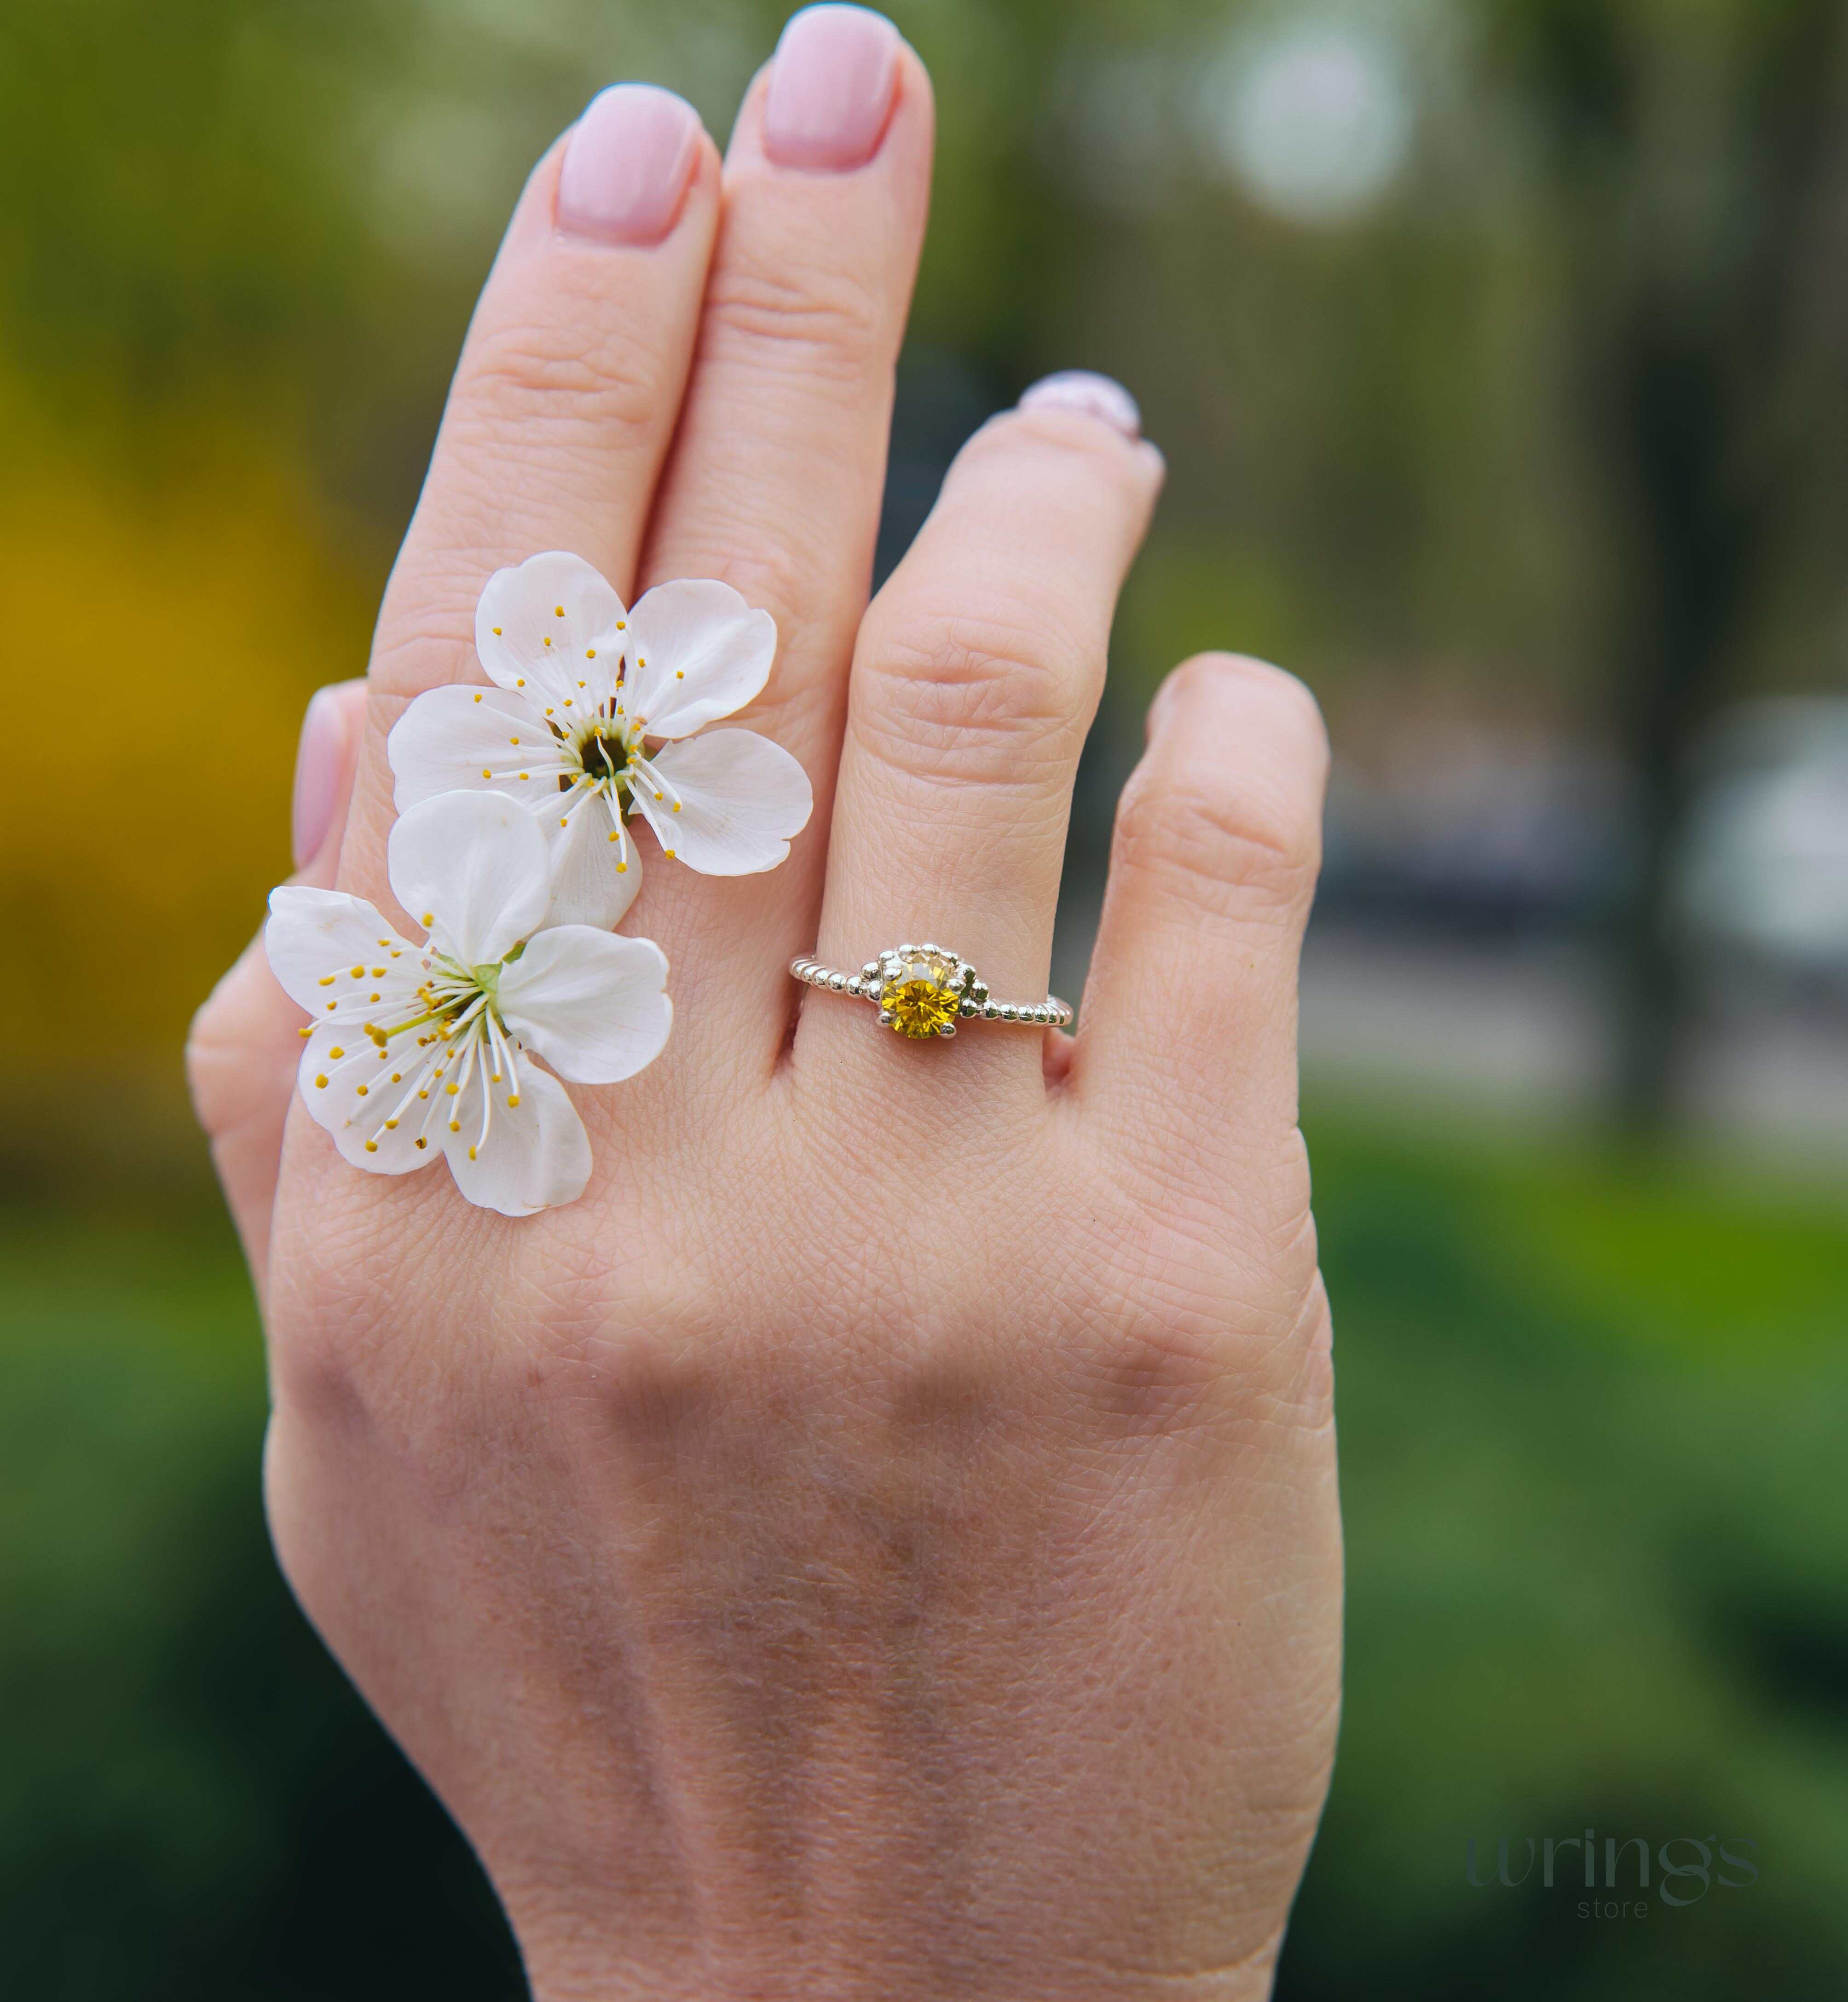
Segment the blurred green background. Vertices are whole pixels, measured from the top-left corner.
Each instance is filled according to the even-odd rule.
[[[1839,1997],[1848,1988],[1848,8],[1832,0],[901,1],[891,9],[933,69],[943,121],[935,218],[901,385],[881,562],[901,552],[961,438],[1039,373],[1083,364],[1128,382],[1171,461],[1170,490],[1118,623],[1110,694],[1081,779],[1055,985],[1080,985],[1114,797],[1159,675],[1193,647],[1229,644],[1284,661],[1323,698],[1337,747],[1327,882],[1305,964],[1306,1111],[1336,1325],[1351,1578],[1349,1695],[1339,1770],[1279,1985],[1286,1997]],[[188,1015],[284,870],[292,742],[309,691],[364,667],[371,613],[416,490],[469,302],[527,166],[599,85],[639,75],[682,89],[721,135],[781,14],[728,0],[9,0],[0,30],[0,650],[12,750],[0,793],[0,903],[14,975],[0,985],[0,1993],[42,1999],[513,1997],[518,1969],[468,1851],[325,1658],[274,1573],[256,1494],[263,1390],[255,1313],[183,1109],[176,1055]],[[1661,1845],[1756,1844],[1752,1882],[1675,1880],[1688,1903],[1595,1917],[1567,1849],[1555,1886],[1492,1881],[1498,1847],[1585,1832]]]

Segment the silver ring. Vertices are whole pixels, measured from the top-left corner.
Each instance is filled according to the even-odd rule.
[[[790,970],[794,978],[814,988],[870,1000],[877,1006],[879,1023],[910,1039],[954,1036],[960,1020],[977,1019],[1042,1027],[1069,1026],[1074,1018],[1072,1006],[1053,996],[1032,1003],[995,1001],[972,965],[954,952],[927,942],[883,951],[853,975],[828,966],[809,956],[793,959]]]

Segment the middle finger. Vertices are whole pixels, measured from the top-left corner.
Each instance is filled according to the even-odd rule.
[[[932,96],[923,66],[884,17],[856,7],[824,5],[796,15],[742,107],[725,164],[724,217],[678,439],[662,486],[641,570],[644,585],[678,577],[720,577],[772,614],[778,627],[777,660],[765,695],[734,720],[776,739],[804,765],[815,794],[812,819],[783,866],[767,878],[697,877],[678,862],[649,860],[636,926],[661,942],[672,964],[678,1011],[672,1060],[769,1069],[780,1048],[789,1013],[787,958],[813,935],[849,658],[867,596],[880,504],[896,363],[922,239],[934,135]]]

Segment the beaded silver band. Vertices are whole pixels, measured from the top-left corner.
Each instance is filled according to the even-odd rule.
[[[1055,996],[1033,1003],[995,1001],[972,965],[951,950],[927,943],[905,945],[880,953],[853,974],[830,967],[809,956],[800,956],[790,964],[792,977],[814,988],[870,1000],[878,1007],[880,1023],[912,1039],[955,1034],[958,1020],[977,1019],[1042,1027],[1069,1026],[1074,1018],[1072,1007]]]

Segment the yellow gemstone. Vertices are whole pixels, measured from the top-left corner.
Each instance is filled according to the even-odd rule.
[[[960,998],[955,992],[929,977],[915,977],[915,968],[882,989],[879,997],[881,1010],[891,1013],[894,1031],[907,1037],[919,1039],[939,1034],[957,1020]]]

